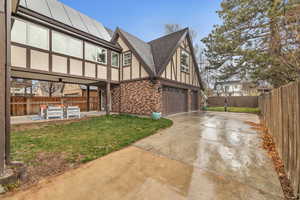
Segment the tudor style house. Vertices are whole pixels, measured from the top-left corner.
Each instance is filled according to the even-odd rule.
[[[187,28],[151,41],[145,42],[118,27],[113,33],[99,22],[83,14],[56,0],[21,0],[17,13],[13,15],[11,35],[11,77],[20,78],[79,84],[90,86],[97,86],[101,91],[102,101],[107,105],[105,109],[113,112],[148,115],[154,112],[161,112],[165,115],[201,109],[202,92],[203,88],[189,32]]]

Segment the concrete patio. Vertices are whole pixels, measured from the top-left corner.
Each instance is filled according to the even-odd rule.
[[[224,113],[209,112],[203,113],[198,112],[178,115],[170,117],[174,122],[173,126],[138,142],[131,146],[86,164],[79,168],[55,177],[51,177],[42,181],[37,185],[28,190],[19,192],[3,199],[18,200],[63,200],[67,199],[74,200],[88,199],[95,200],[186,200],[284,200],[282,190],[272,162],[265,151],[261,147],[262,142],[258,133],[244,122],[249,121],[258,123],[258,116],[250,114]]]
[[[25,124],[38,123],[45,122],[49,122],[57,120],[70,120],[68,119],[50,119],[48,120],[44,119],[40,119],[39,115],[27,115],[25,116],[15,116],[11,117],[11,123],[12,125]],[[107,113],[104,111],[92,111],[88,112],[81,112],[81,118],[88,117],[92,117],[105,115]],[[72,119],[74,118],[69,118]]]

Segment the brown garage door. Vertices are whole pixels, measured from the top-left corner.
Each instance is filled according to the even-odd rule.
[[[187,90],[182,89],[178,88],[170,87],[165,86],[164,88],[163,86],[163,114],[173,114],[183,112],[187,112]]]
[[[192,91],[191,96],[191,110],[193,111],[198,110],[198,92],[196,91]]]

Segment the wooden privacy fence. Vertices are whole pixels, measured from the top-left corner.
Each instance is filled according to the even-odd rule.
[[[14,116],[30,115],[37,114],[39,113],[41,104],[42,105],[56,105],[75,106],[79,106],[82,112],[83,111],[87,111],[87,97],[32,97],[16,96],[12,96],[11,99],[11,115]],[[90,110],[99,110],[99,104],[98,97],[90,97]]]
[[[258,106],[258,97],[256,96],[229,96],[227,98],[228,102],[228,106],[233,107],[242,107],[257,108]],[[208,97],[208,106],[213,107],[223,107],[225,102],[225,99],[226,97],[220,96],[215,96],[213,97]]]
[[[300,104],[300,82],[295,82],[287,85],[274,90],[270,93],[259,97],[259,107],[261,110],[262,119],[264,124],[268,131],[274,138],[278,152],[283,161],[287,175],[293,187],[296,194],[299,194],[300,184],[299,175],[300,177]]]

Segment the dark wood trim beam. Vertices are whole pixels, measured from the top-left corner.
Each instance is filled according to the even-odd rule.
[[[87,102],[86,108],[87,106],[87,112],[91,111],[90,110],[90,86],[89,85],[85,86],[87,87],[86,92],[87,92],[86,95],[87,101],[86,104]]]
[[[70,57],[68,57],[67,60],[67,74],[70,74]]]
[[[19,11],[15,16],[32,22],[35,23],[45,26],[49,28],[55,29],[55,30],[69,35],[75,37],[79,39],[86,40],[97,45],[114,50],[121,53],[121,49],[117,46],[108,41],[102,39],[89,34],[79,30],[67,25],[54,20],[39,14],[31,10],[29,10],[21,6],[20,5],[19,10]]]
[[[53,63],[52,48],[52,30],[49,30],[49,52],[50,50],[49,57],[49,72],[52,72],[53,67]]]
[[[1,26],[0,33],[0,176],[2,176],[4,172],[5,165],[9,160],[10,136],[10,126],[7,124],[10,123],[10,113],[8,113],[9,109],[8,109],[10,102],[9,98],[10,98],[9,84],[10,80],[9,68],[10,64],[10,0],[0,0],[0,28]]]
[[[154,77],[155,75],[151,68],[148,66],[142,58],[136,51],[130,43],[126,38],[127,37],[124,37],[119,28],[118,30],[117,28],[116,32],[126,45],[131,51],[135,56],[142,64],[145,69],[145,71],[151,76],[149,77]],[[117,39],[117,36],[116,37]]]
[[[111,59],[108,59],[107,62],[107,76],[106,93],[106,115],[110,115],[111,109],[111,82],[110,84],[111,80]],[[110,58],[111,58],[111,51],[108,51],[107,53],[107,57]]]
[[[185,89],[198,90],[200,90],[200,87],[198,87],[190,85],[184,83],[180,83],[176,81],[171,80],[162,78],[159,79],[162,85],[174,87]]]
[[[6,3],[6,49],[6,86],[5,84],[6,90],[6,101],[5,106],[6,104],[5,113],[5,123],[6,121],[5,130],[5,162],[7,165],[10,164],[10,135],[11,127],[10,122],[11,124],[10,117],[11,117],[10,110],[11,98],[10,100],[11,74],[11,68],[10,70],[11,62],[11,0],[7,0]]]

